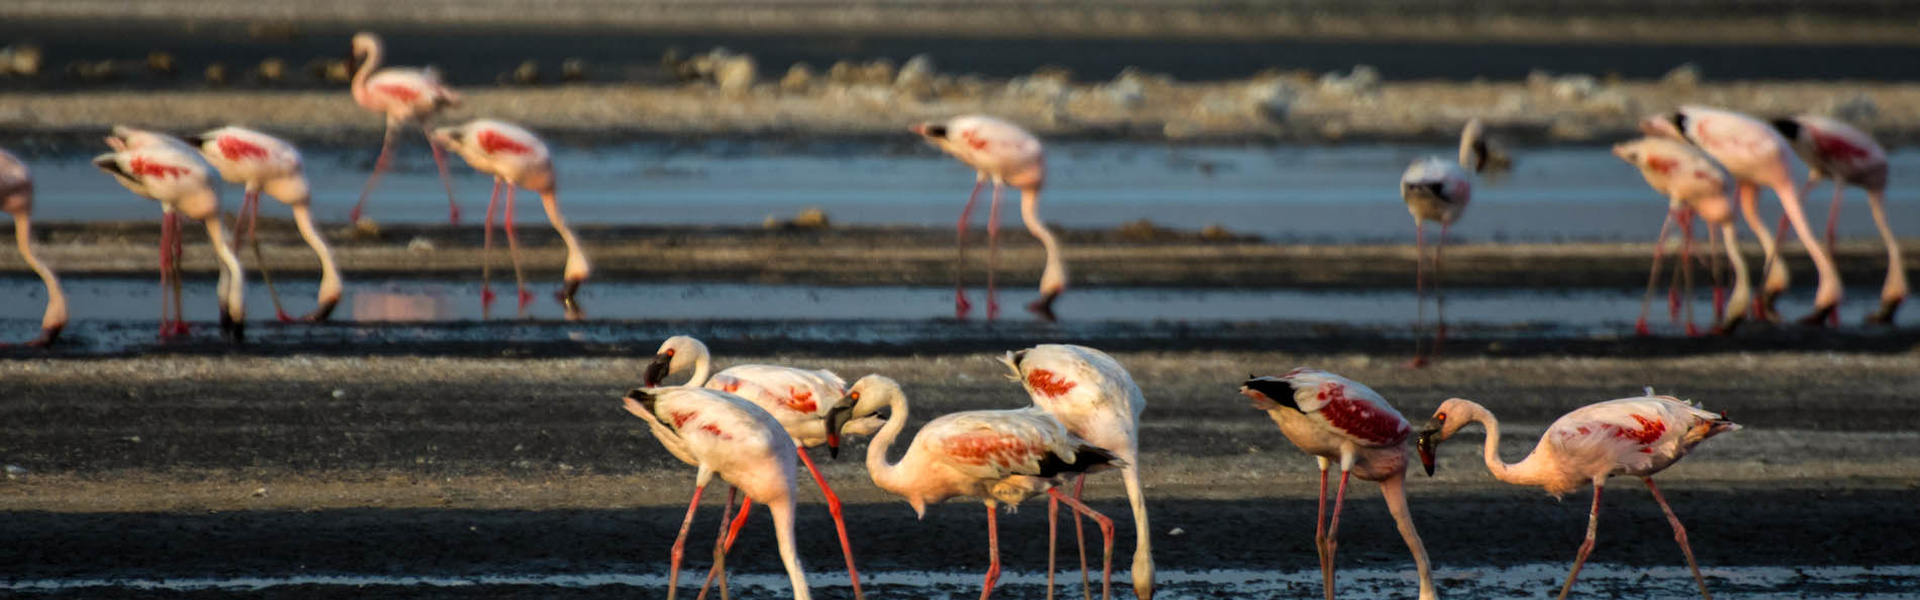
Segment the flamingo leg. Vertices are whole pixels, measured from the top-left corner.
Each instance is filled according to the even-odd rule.
[[[1057,527],[1059,501],[1050,496],[1048,500],[1048,517],[1049,529],[1046,595],[1046,600],[1054,600],[1055,579],[1057,550],[1058,525]]]
[[[1091,583],[1089,577],[1089,571],[1085,546],[1085,536],[1079,511],[1073,511],[1073,519],[1077,545],[1082,572],[1083,586],[1083,599],[1091,600]],[[1085,473],[1076,476],[1076,485],[1073,500],[1078,501],[1082,496],[1085,479]]]
[[[797,450],[800,458],[822,491],[834,522],[856,599],[863,599],[864,597],[842,513],[842,505],[836,494],[821,474],[803,446]]]
[[[270,272],[260,247],[257,233],[260,192],[256,190],[249,190],[243,204],[242,209],[246,218],[245,236],[256,261],[263,280],[268,290],[270,299],[276,311],[276,318],[283,323],[290,323],[295,320],[285,312],[272,280]]]
[[[670,554],[670,570],[667,598],[671,600],[677,596],[677,582],[681,563],[683,558],[686,539],[702,494],[706,485],[697,485],[684,520]]]
[[[1805,216],[1801,200],[1791,186],[1783,185],[1775,188],[1775,192],[1800,241],[1812,259],[1819,274],[1819,283],[1817,287],[1814,312],[1801,320],[1803,325],[1823,325],[1837,310],[1843,295],[1841,278],[1831,256],[1814,235]]]
[[[1442,222],[1438,242],[1434,248],[1433,269],[1433,289],[1435,297],[1436,313],[1436,322],[1435,339],[1432,351],[1435,358],[1442,354],[1442,349],[1448,333],[1444,313],[1445,296],[1442,288],[1443,268],[1443,255],[1448,233],[1450,228],[1450,223]]]
[[[725,577],[725,557],[727,553],[727,535],[732,506],[738,492],[738,488],[730,485],[728,495],[723,505],[723,511],[715,541],[713,553],[713,564],[697,596],[697,600],[705,600],[710,586],[718,576],[720,583],[722,600],[727,600],[728,595]]]
[[[1694,241],[1693,214],[1690,210],[1679,219],[1682,227],[1682,241],[1680,263],[1680,269],[1682,282],[1680,299],[1684,301],[1680,306],[1685,312],[1685,334],[1691,337],[1701,335],[1695,324],[1692,300],[1693,279],[1692,248]]]
[[[1888,252],[1889,267],[1882,293],[1880,309],[1868,317],[1867,322],[1872,323],[1890,324],[1908,292],[1907,284],[1902,255],[1897,238],[1888,225],[1884,205],[1884,190],[1869,190],[1869,201],[1876,224]]]
[[[1761,218],[1757,203],[1758,188],[1749,182],[1740,182],[1737,191],[1742,214],[1763,250],[1763,283],[1761,292],[1755,300],[1751,314],[1756,318],[1777,323],[1780,319],[1775,304],[1790,282],[1789,270],[1778,254],[1778,245]]]
[[[1657,287],[1663,261],[1666,242],[1674,222],[1674,211],[1669,211],[1661,226],[1660,233],[1653,246],[1653,259],[1646,290],[1643,299],[1640,316],[1636,322],[1635,328],[1637,335],[1644,336],[1651,335],[1648,319],[1652,299]],[[1323,474],[1323,489],[1324,487],[1324,472]]]
[[[1316,531],[1314,541],[1324,579],[1331,582],[1332,576],[1332,565],[1326,550],[1326,521],[1327,487],[1329,470],[1331,465],[1330,461],[1323,457],[1317,457],[1320,467],[1320,481],[1318,497],[1318,509],[1316,517]]]
[[[954,270],[955,284],[955,311],[956,319],[965,319],[970,311],[971,305],[966,298],[964,290],[964,281],[965,255],[967,239],[967,230],[969,226],[972,212],[977,202],[980,193],[986,182],[985,175],[978,175],[972,190],[956,224],[957,256]]]
[[[1092,509],[1077,499],[1067,497],[1059,492],[1057,488],[1050,488],[1048,492],[1050,496],[1069,506],[1078,515],[1082,514],[1096,521],[1100,528],[1103,538],[1103,575],[1102,596],[1103,600],[1111,600],[1112,553],[1115,535],[1114,526],[1111,519]]]
[[[721,554],[729,553],[746,521],[753,503],[751,497],[743,497],[740,505],[740,509],[729,525],[723,520],[721,539],[716,541],[722,545]],[[710,571],[707,580],[703,583],[701,593],[703,597],[708,587],[718,577],[723,600],[728,597],[728,591],[724,569],[720,567],[721,563],[716,562],[716,568]]]
[[[997,511],[995,505],[989,504],[985,507],[988,513],[988,528],[990,547],[990,566],[983,583],[983,590],[979,600],[988,600],[1000,574],[1000,555],[998,546],[997,523]]]
[[[171,307],[172,297],[171,293],[172,259],[171,245],[173,230],[173,214],[169,212],[163,215],[162,226],[159,247],[159,254],[161,297],[160,337],[165,338],[171,336]]]
[[[1675,538],[1683,551],[1692,574],[1705,600],[1712,600],[1712,596],[1705,583],[1689,544],[1685,528],[1681,523],[1651,478],[1647,477],[1643,479],[1652,495],[1661,506],[1675,534]]]
[[[1726,303],[1733,307],[1716,324],[1716,333],[1724,334],[1729,333],[1740,324],[1746,314],[1742,307],[1748,305],[1750,300],[1750,283],[1745,261],[1740,251],[1737,231],[1731,222],[1721,224],[1721,239],[1728,263],[1733,272],[1732,289]]]
[[[1324,587],[1327,600],[1333,600],[1335,593],[1334,565],[1337,548],[1337,534],[1340,516],[1343,506],[1345,493],[1350,474],[1350,470],[1343,465],[1341,478],[1328,527],[1325,543],[1325,560],[1327,564],[1323,575],[1324,579]]]
[[[518,293],[518,305],[521,315],[525,317],[525,309],[533,299],[533,294],[526,289],[522,265],[520,258],[515,222],[515,194],[517,187],[511,183],[506,184],[504,228],[508,240],[510,258],[514,268]]]
[[[1723,284],[1721,257],[1715,250],[1719,245],[1719,229],[1709,222],[1705,227],[1709,237],[1706,255],[1709,264],[1710,276],[1712,284],[1712,298],[1713,322],[1717,324],[1723,322],[1724,317],[1726,290]]]
[[[449,201],[450,224],[458,225],[460,212],[456,202],[446,161],[444,150],[434,141],[432,132],[423,119],[419,124],[430,148]]]
[[[988,231],[989,263],[987,275],[988,290],[987,295],[987,320],[992,320],[997,316],[998,308],[995,283],[998,269],[998,257],[997,238],[1000,227],[1000,208],[1003,186],[1001,182],[996,180],[993,184],[989,212]]]
[[[1825,233],[1825,243],[1828,254],[1837,257],[1836,247],[1837,225],[1840,217],[1840,213],[1845,187],[1838,179],[1834,181],[1834,196],[1831,202]],[[1831,314],[1827,325],[1831,327],[1838,327],[1840,317],[1837,308]]]
[[[1590,514],[1590,519],[1585,539],[1578,551],[1575,561],[1564,585],[1558,596],[1559,600],[1565,600],[1572,586],[1595,544],[1603,484],[1600,480],[1595,480],[1594,485],[1594,499]]]
[[[181,266],[184,250],[179,215],[175,212],[171,217],[171,224],[172,229],[169,267],[171,275],[170,281],[174,316],[172,334],[178,336],[189,335],[189,328],[184,320],[183,295],[183,271]]]
[[[1421,368],[1429,365],[1429,360],[1424,350],[1424,337],[1425,330],[1424,317],[1426,285],[1425,280],[1425,267],[1426,255],[1424,235],[1425,229],[1423,223],[1416,218],[1416,319],[1414,333],[1416,356],[1408,365],[1414,368]]]
[[[488,312],[496,297],[490,288],[491,270],[491,250],[493,242],[493,228],[496,221],[498,205],[504,181],[497,177],[494,180],[483,226],[483,256],[482,260],[483,276],[483,284],[481,296],[483,305],[483,316]]]
[[[390,167],[391,151],[396,134],[396,128],[399,124],[397,120],[389,118],[383,139],[383,143],[372,174],[364,186],[361,197],[350,213],[350,221],[360,223],[371,192],[376,188],[381,176]]]

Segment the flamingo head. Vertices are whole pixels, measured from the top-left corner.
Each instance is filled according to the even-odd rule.
[[[1437,446],[1450,437],[1466,424],[1472,422],[1484,408],[1474,402],[1459,398],[1452,398],[1445,401],[1420,430],[1416,442],[1416,448],[1426,474],[1431,476],[1435,470]]]
[[[361,68],[372,56],[378,52],[382,44],[378,35],[370,32],[359,32],[352,37],[351,44],[351,53],[348,61],[348,73],[357,73]]]
[[[831,457],[837,458],[842,436],[848,434],[865,434],[875,431],[890,418],[888,411],[895,400],[905,402],[904,393],[896,380],[880,375],[874,374],[863,377],[848,388],[848,392],[829,412],[826,417],[827,443]]]
[[[654,360],[644,370],[644,382],[646,387],[657,387],[670,375],[693,367],[703,357],[708,356],[708,349],[702,342],[689,336],[675,336],[665,341],[656,353]]]
[[[1640,131],[1649,136],[1686,141],[1686,129],[1688,117],[1684,111],[1674,111],[1674,112],[1651,115],[1642,119],[1639,124]]]

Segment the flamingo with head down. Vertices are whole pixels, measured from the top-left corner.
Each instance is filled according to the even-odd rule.
[[[228,126],[185,138],[186,142],[198,149],[202,157],[215,166],[227,181],[244,185],[246,192],[238,218],[245,228],[245,234],[267,283],[278,316],[283,322],[293,320],[282,310],[260,251],[257,235],[257,220],[260,194],[264,193],[290,206],[298,233],[315,251],[321,267],[321,278],[315,310],[303,318],[309,321],[326,321],[343,295],[343,285],[331,251],[322,235],[313,222],[309,185],[304,175],[301,155],[293,145],[267,134],[238,126]]]
[[[1058,239],[1039,216],[1040,193],[1046,177],[1044,150],[1036,137],[1021,127],[996,118],[980,115],[964,115],[946,121],[915,124],[911,129],[932,144],[976,170],[976,182],[958,222],[959,255],[956,262],[956,278],[964,261],[966,232],[972,209],[985,182],[992,181],[993,188],[988,225],[989,264],[988,271],[987,316],[992,320],[999,312],[994,283],[997,270],[997,239],[1000,222],[1001,187],[1010,185],[1020,190],[1022,218],[1027,229],[1045,247],[1046,259],[1039,286],[1040,298],[1028,305],[1028,309],[1045,320],[1054,320],[1053,303],[1067,287],[1067,274]],[[965,319],[971,307],[963,288],[956,281],[956,317]]]
[[[177,262],[181,249],[176,215],[203,222],[221,268],[217,292],[220,303],[219,317],[223,335],[233,342],[242,341],[244,332],[244,277],[222,222],[218,193],[209,174],[210,168],[191,147],[176,138],[152,132],[117,126],[106,142],[117,151],[96,157],[92,163],[131,191],[160,203],[166,215],[161,242],[162,284],[162,335],[178,335],[186,332],[180,313],[180,286]],[[169,322],[166,299],[171,291],[173,315]]]
[[[494,215],[501,188],[506,188],[505,227],[516,280],[520,308],[524,309],[534,296],[527,290],[520,260],[515,225],[515,190],[524,187],[540,195],[545,212],[566,248],[566,260],[563,273],[564,286],[557,295],[570,318],[580,318],[582,312],[576,300],[577,290],[590,274],[588,260],[575,235],[560,212],[557,195],[557,179],[548,146],[530,131],[512,124],[486,118],[457,126],[440,128],[431,134],[436,145],[450,148],[460,155],[476,170],[493,176],[495,180],[493,196],[488,206],[484,239],[484,257],[490,257]],[[490,260],[483,259],[483,303],[490,304],[494,297],[490,289]]]
[[[1647,137],[1615,145],[1613,149],[1614,155],[1638,168],[1649,185],[1669,199],[1669,212],[1654,247],[1654,265],[1636,329],[1641,335],[1648,335],[1647,314],[1654,287],[1659,277],[1662,250],[1676,215],[1698,215],[1719,232],[1724,245],[1724,252],[1734,272],[1733,290],[1726,304],[1735,308],[1716,315],[1715,331],[1722,333],[1730,331],[1743,321],[1750,298],[1749,274],[1739,247],[1738,234],[1733,223],[1732,206],[1729,196],[1731,181],[1717,163],[1693,146],[1667,138]],[[1680,262],[1683,269],[1690,268],[1684,244]],[[1766,235],[1763,229],[1755,231],[1757,235]],[[1716,297],[1716,312],[1721,308]],[[1692,325],[1689,311],[1689,334]]]
[[[10,215],[14,223],[16,245],[24,261],[43,281],[47,289],[48,301],[43,317],[41,335],[29,342],[29,346],[44,347],[55,342],[68,321],[68,306],[65,294],[55,273],[38,259],[33,249],[31,227],[31,215],[34,197],[34,187],[31,173],[25,162],[5,150],[0,148],[0,210]]]
[[[1862,187],[1867,193],[1875,223],[1888,253],[1888,269],[1881,296],[1881,307],[1866,318],[1869,323],[1890,324],[1909,291],[1897,237],[1888,225],[1884,203],[1888,177],[1888,163],[1885,149],[1866,133],[1843,122],[1822,116],[1808,114],[1773,121],[1774,126],[1791,142],[1795,150],[1810,166],[1808,192],[1820,180],[1832,180],[1835,189],[1827,223],[1825,239],[1830,251],[1834,241],[1841,202],[1846,185]]]

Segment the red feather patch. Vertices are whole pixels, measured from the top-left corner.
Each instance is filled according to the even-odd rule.
[[[817,409],[817,404],[813,399],[813,391],[800,388],[789,388],[789,397],[782,403],[787,407],[800,413],[814,413]]]
[[[1357,438],[1378,445],[1389,445],[1403,441],[1410,433],[1410,425],[1389,413],[1377,411],[1367,402],[1348,398],[1345,394],[1345,385],[1331,381],[1322,385],[1317,396],[1326,403],[1318,412],[1332,425]]]
[[[1029,444],[1024,440],[1015,436],[1000,435],[989,433],[980,433],[947,438],[943,448],[950,456],[963,463],[979,465],[992,464],[1007,466],[1026,462],[1029,456],[1036,455],[1046,451],[1043,447]]]
[[[229,160],[242,160],[248,158],[265,158],[268,153],[263,147],[232,136],[223,136],[218,139],[217,146],[220,152]]]
[[[1815,144],[1820,154],[1831,158],[1849,161],[1856,159],[1868,157],[1871,153],[1863,148],[1854,145],[1844,138],[1837,136],[1823,136],[1816,133],[1814,137]]]
[[[1051,398],[1058,397],[1070,392],[1077,384],[1062,377],[1058,377],[1050,371],[1042,369],[1035,369],[1027,376],[1027,383],[1034,391]]]
[[[143,158],[135,157],[129,164],[130,171],[135,175],[141,177],[173,178],[187,173],[190,169],[156,162],[150,162]]]
[[[504,153],[509,154],[525,154],[531,151],[529,147],[510,137],[491,130],[482,129],[476,137],[482,150],[487,153],[494,154]]]
[[[410,103],[414,102],[420,95],[419,91],[410,87],[394,84],[375,86],[372,88],[377,93],[389,96],[403,102]]]
[[[1656,442],[1665,432],[1667,426],[1663,422],[1638,415],[1631,415],[1640,425],[1639,429],[1618,428],[1612,432],[1614,436],[1636,442],[1643,445],[1650,445]]]

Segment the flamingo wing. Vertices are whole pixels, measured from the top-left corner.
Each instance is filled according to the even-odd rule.
[[[1717,415],[1670,396],[1646,396],[1608,401],[1587,406],[1567,414],[1550,425],[1544,440],[1559,454],[1575,461],[1611,462],[1614,473],[1649,474],[1675,462],[1708,436],[1736,427]]]
[[[1298,410],[1324,429],[1360,446],[1375,447],[1393,446],[1403,443],[1412,432],[1410,423],[1375,391],[1361,383],[1324,371],[1303,368],[1294,370],[1283,376],[1254,378],[1246,383],[1247,387],[1260,392],[1271,400]]]
[[[767,411],[784,423],[796,420],[820,420],[846,392],[846,382],[834,373],[824,370],[808,370],[772,365],[739,365],[723,370],[710,379],[705,387],[723,390],[746,398]]]
[[[1051,477],[1063,471],[1074,470],[1081,464],[1112,456],[1075,438],[1056,419],[1036,408],[1014,410],[961,412],[944,416],[929,423],[915,439],[915,446],[924,446],[940,464],[971,478],[982,481],[996,481],[1014,476]]]
[[[1006,354],[1001,361],[1012,369],[1016,378],[1029,393],[1035,403],[1065,420],[1072,420],[1072,415],[1113,415],[1124,419],[1123,425],[1130,428],[1144,409],[1145,400],[1129,373],[1120,363],[1102,351],[1084,346],[1048,344]]]

